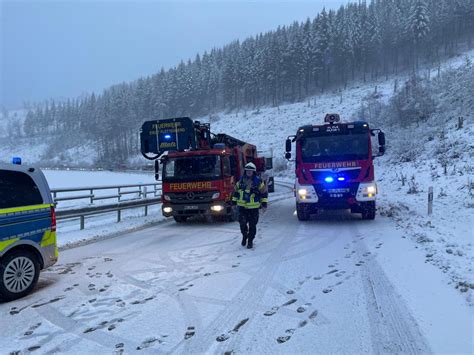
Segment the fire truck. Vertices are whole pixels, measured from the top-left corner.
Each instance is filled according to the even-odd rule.
[[[235,184],[243,174],[245,164],[252,161],[257,167],[257,174],[265,171],[265,158],[258,156],[256,146],[222,133],[218,134],[211,133],[209,124],[192,120],[188,117],[165,119],[148,121],[143,124],[140,133],[142,154],[145,158],[155,161],[155,179],[160,180],[160,162],[162,169],[162,212],[165,217],[174,217],[176,222],[185,222],[190,217],[199,215],[205,216],[208,221],[219,220],[235,221],[238,217],[237,208],[230,203]]]
[[[367,122],[360,121],[341,123],[339,114],[326,114],[323,125],[308,125],[300,127],[295,135],[288,137],[286,141],[286,158],[290,160],[293,141],[296,146],[295,169],[296,176],[295,187],[297,217],[301,221],[308,220],[311,214],[316,213],[320,210],[337,209],[350,209],[352,213],[361,213],[363,219],[375,219],[377,187],[375,180],[373,158],[384,155],[385,149],[385,134],[379,129],[370,129]],[[372,143],[371,138],[377,135],[379,148],[378,154],[373,155]]]

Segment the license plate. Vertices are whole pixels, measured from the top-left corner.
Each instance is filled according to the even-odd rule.
[[[200,207],[193,205],[195,206],[184,206],[184,209],[187,210],[196,210]]]
[[[335,194],[348,193],[349,191],[349,189],[347,188],[338,188],[336,189],[328,189],[328,192],[331,194]]]

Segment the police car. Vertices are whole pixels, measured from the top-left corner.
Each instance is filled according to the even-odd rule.
[[[0,163],[0,300],[9,301],[22,297],[30,293],[37,283],[40,271],[56,263],[58,258],[58,250],[56,240],[56,222],[54,206],[49,187],[45,177],[40,169],[21,165],[21,159],[15,157],[12,164],[6,164]]]

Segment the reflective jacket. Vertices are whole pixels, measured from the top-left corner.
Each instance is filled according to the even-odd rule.
[[[234,192],[233,194],[232,201],[241,207],[248,209],[256,209],[261,207],[266,207],[268,200],[268,193],[265,184],[259,176],[255,175],[249,179],[247,176],[243,176],[237,183],[234,188]]]

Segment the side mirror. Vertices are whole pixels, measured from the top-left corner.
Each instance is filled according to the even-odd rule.
[[[378,140],[379,146],[385,146],[386,142],[385,140],[385,136],[384,132],[380,131],[378,134]]]
[[[380,155],[383,155],[385,152],[385,146],[381,146],[380,145],[379,150]]]
[[[285,155],[285,157],[287,160],[291,159],[291,153],[289,152],[288,151]]]
[[[292,140],[288,139],[286,141],[286,152],[291,152],[291,141]]]
[[[159,173],[159,161],[157,160],[155,160],[155,166],[154,164],[155,172],[155,180],[157,180],[158,181],[160,176]]]

